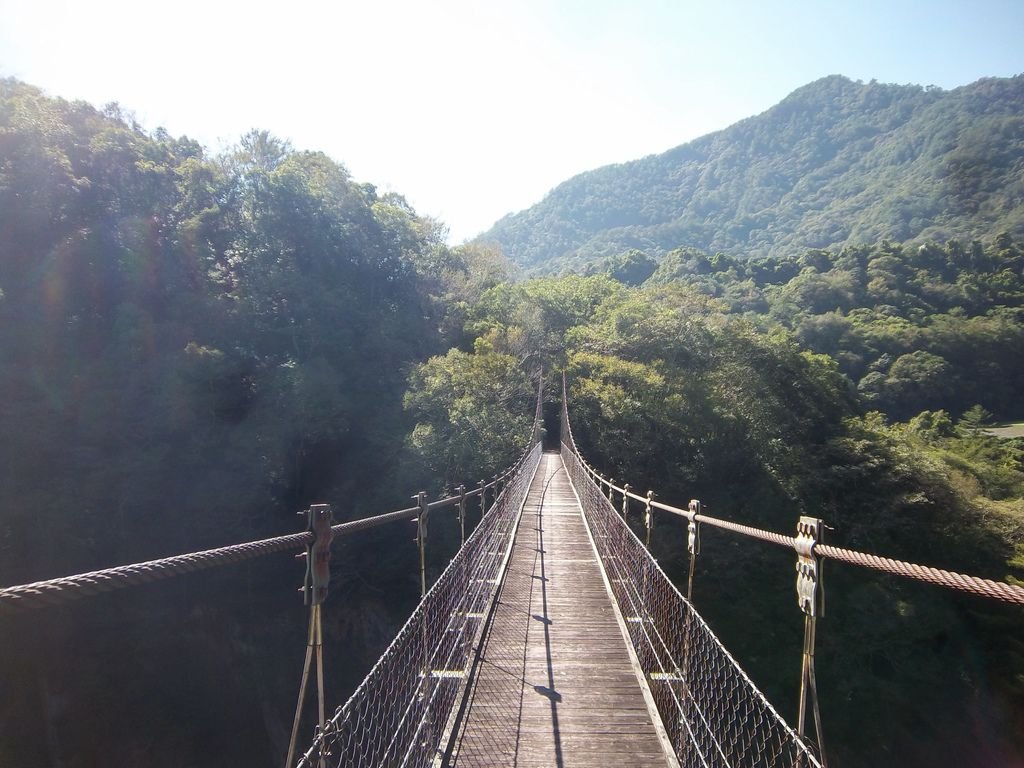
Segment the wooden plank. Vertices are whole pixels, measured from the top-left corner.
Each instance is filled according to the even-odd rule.
[[[449,766],[581,766],[649,767],[670,765],[631,661],[579,508],[558,454],[545,454],[526,502],[499,597],[472,683],[465,712],[449,746]]]

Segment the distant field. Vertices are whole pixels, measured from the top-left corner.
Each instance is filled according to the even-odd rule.
[[[996,427],[985,429],[987,433],[1003,438],[1020,437],[1024,437],[1024,422],[1019,422]]]

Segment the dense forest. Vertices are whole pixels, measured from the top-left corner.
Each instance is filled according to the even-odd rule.
[[[984,430],[990,420],[1022,418],[1016,394],[1024,383],[1024,247],[1007,220],[977,215],[967,237],[907,243],[880,228],[843,247],[711,253],[680,237],[655,248],[622,247],[578,263],[584,273],[519,281],[499,250],[479,244],[448,247],[440,223],[417,215],[402,198],[353,181],[342,165],[256,130],[216,157],[186,138],[144,132],[124,111],[56,100],[21,82],[0,80],[0,468],[0,584],[10,584],[297,530],[295,511],[328,500],[343,520],[407,505],[409,494],[477,481],[517,456],[529,434],[534,371],[567,372],[576,435],[593,464],[672,503],[699,497],[713,514],[790,533],[799,513],[825,517],[835,543],[998,579],[1024,579],[1024,440],[999,440]],[[86,601],[66,610],[4,620],[0,634],[0,764],[24,766],[148,765],[281,764],[306,640],[299,565],[285,557]],[[1024,619],[1017,610],[837,565],[826,573],[827,614],[819,629],[818,672],[827,741],[833,766],[1015,765],[1024,753]],[[694,602],[737,659],[787,719],[795,713],[802,630],[788,553],[705,531]],[[330,699],[336,705],[353,689],[419,599],[411,530],[377,532],[336,545],[325,621]],[[685,530],[660,519],[651,548],[671,577],[685,574]],[[431,532],[431,572],[435,578],[458,542],[453,519]],[[839,113],[855,83],[831,78]],[[910,89],[934,109],[952,94]]]
[[[611,475],[677,503],[699,497],[713,515],[789,532],[800,513],[825,517],[834,540],[856,548],[1000,579],[1024,578],[1024,441],[995,438],[982,430],[991,415],[982,406],[937,410],[933,392],[899,383],[912,374],[885,368],[883,391],[899,391],[900,398],[876,400],[870,387],[857,387],[835,358],[812,350],[771,314],[744,315],[679,279],[633,287],[606,274],[542,279],[496,286],[483,294],[467,326],[475,335],[475,355],[454,351],[427,364],[445,367],[453,380],[482,369],[481,356],[515,361],[537,354],[550,368],[567,370],[575,431],[591,461]],[[828,613],[819,635],[819,680],[832,764],[848,766],[911,765],[1010,765],[1021,752],[1024,660],[1016,637],[1024,627],[1019,611],[837,566],[827,575]],[[794,711],[802,623],[794,615],[792,565],[786,554],[705,531],[694,600],[730,649],[785,714]],[[1017,377],[1021,330],[1016,314],[977,306],[984,314],[944,326],[983,367],[961,370],[949,390],[950,403],[990,386],[997,407],[1000,387],[990,379],[996,363]],[[681,525],[662,519],[653,547],[671,576],[686,579],[685,533]],[[427,425],[451,424],[452,456],[472,437],[454,410],[419,414]],[[1008,325],[979,351],[971,331],[991,317]],[[416,398],[438,393],[414,380]],[[488,420],[500,419],[500,401],[493,398]],[[983,251],[993,258],[1008,249],[995,245]],[[931,338],[918,332],[905,350]],[[1011,282],[1024,286],[1019,269]],[[895,316],[895,307],[875,319]]]
[[[506,275],[504,262],[484,248],[447,249],[440,224],[416,215],[401,197],[353,182],[345,168],[320,153],[296,150],[265,132],[253,131],[222,156],[209,156],[192,140],[145,132],[115,104],[102,109],[47,97],[29,85],[7,79],[0,82],[0,533],[0,584],[13,584],[300,530],[295,514],[311,502],[332,501],[341,520],[403,507],[420,486],[435,494],[440,487],[405,448],[410,421],[402,401],[412,365],[448,348],[446,321],[459,327],[458,308]],[[0,765],[103,765],[111,753],[148,765],[279,764],[284,755],[305,634],[301,595],[302,567],[284,557],[18,620],[0,625]],[[329,668],[334,692],[352,689],[419,598],[413,548],[405,529],[367,536],[337,553],[335,600],[346,607],[327,619],[336,661]],[[490,468],[508,460],[497,454],[480,457]]]
[[[559,185],[535,206],[502,219],[480,239],[498,243],[515,263],[535,274],[551,274],[634,248],[659,256],[683,244],[744,257],[790,256],[798,250],[891,241],[970,239],[1003,231],[1024,235],[1024,77],[986,79],[954,90],[853,81],[833,75],[804,86],[762,114],[660,154],[583,173]]]

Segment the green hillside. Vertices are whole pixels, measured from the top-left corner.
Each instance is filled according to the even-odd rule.
[[[556,187],[540,204],[502,219],[479,239],[499,243],[513,261],[534,274],[580,268],[594,259],[636,248],[656,256],[681,245],[746,257],[787,255],[807,249],[896,240],[971,238],[997,231],[1024,233],[1024,75],[1006,79],[986,79],[948,92],[932,87],[857,82],[833,75],[802,87],[766,112],[661,154],[584,173]]]

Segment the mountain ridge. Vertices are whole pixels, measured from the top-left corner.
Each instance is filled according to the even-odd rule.
[[[552,189],[539,204],[502,218],[478,240],[496,242],[525,272],[543,273],[580,269],[595,260],[635,248],[656,256],[682,245],[748,257],[791,255],[795,251],[892,240],[971,238],[997,231],[1024,232],[1024,76],[987,78],[948,91],[929,86],[864,83],[832,74],[801,87],[764,112],[663,152],[578,174]]]

